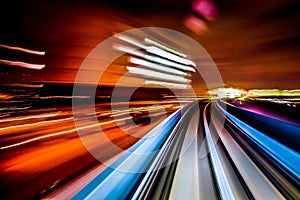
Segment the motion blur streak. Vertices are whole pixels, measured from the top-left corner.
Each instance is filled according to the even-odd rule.
[[[155,41],[148,38],[145,38],[144,41],[148,44],[155,46],[159,48],[167,51],[177,55],[181,57],[187,58],[187,55],[182,53],[170,48]]]
[[[29,124],[25,124],[13,126],[9,126],[4,128],[0,128],[0,136],[2,131],[6,131],[10,129],[17,129],[22,128],[24,131],[24,127],[25,128],[32,126],[36,126],[44,124],[60,122],[62,121],[69,120],[73,119],[73,117],[68,118],[55,120],[51,120],[39,122]],[[37,118],[32,116],[33,117],[27,117],[19,119],[19,120],[23,120],[28,119]],[[46,116],[41,116],[43,117],[58,116],[56,115],[44,115]],[[13,119],[12,121],[14,121]]]
[[[75,127],[70,107],[61,107],[49,109],[41,109],[21,111],[10,111],[6,118],[4,115],[0,127],[7,125],[15,128],[4,129],[1,133],[1,160],[0,167],[1,189],[5,190],[1,194],[1,199],[18,199],[23,198],[30,199],[43,197],[53,191],[75,180],[83,174],[89,173],[98,168],[102,171],[107,167],[92,157],[83,144],[77,134],[77,130],[85,130],[87,134],[83,136],[93,142],[93,148],[103,152],[107,161],[115,159],[125,149],[129,148],[143,136],[161,122],[165,116],[170,114],[178,109],[180,104],[176,101],[164,102],[161,101],[137,102],[130,103],[129,109],[122,103],[116,103],[118,109],[112,112],[109,104],[104,103],[96,105],[96,113],[90,113],[83,107],[81,108],[82,116],[78,127]],[[99,125],[105,132],[104,137],[109,138],[110,142],[104,142],[96,135]],[[97,117],[100,123],[94,124],[88,123],[92,117]],[[119,151],[116,151],[109,145],[118,146]],[[22,120],[11,120],[13,115]],[[60,101],[64,101],[67,99],[55,99]],[[41,102],[48,101],[47,99],[42,99]],[[151,124],[148,123],[151,115]],[[42,104],[47,107],[47,102]],[[85,184],[79,183],[83,187]],[[134,124],[130,123],[133,119]]]
[[[19,121],[30,119],[33,119],[44,118],[57,116],[60,114],[54,113],[52,114],[45,114],[37,115],[22,117],[18,117],[5,119],[1,119],[0,122],[0,123],[4,122]]]
[[[73,130],[64,131],[56,133],[51,134],[38,137],[37,137],[27,140],[21,142],[6,146],[1,147],[0,149],[5,149],[19,146],[25,144],[39,140],[44,139],[51,137],[57,136],[68,133],[74,132],[77,130],[75,129],[71,129]],[[88,128],[89,128],[89,127],[85,127]],[[93,126],[89,126],[91,127]]]
[[[219,134],[221,139],[231,158],[235,164],[248,187],[252,194],[255,194],[255,196],[264,199],[272,197],[277,198],[279,194],[281,199],[281,196],[268,179],[259,170],[255,164],[237,143],[233,139],[229,132],[222,128],[222,126],[215,115],[213,115],[213,121]]]
[[[156,44],[156,46],[148,46],[143,44],[135,39],[131,38],[132,37],[125,36],[121,35],[123,36],[116,36],[120,39],[136,46],[140,48],[144,49],[148,52],[158,56],[161,56],[168,59],[182,64],[189,65],[196,67],[196,64],[192,61],[183,57],[178,56],[175,50],[172,50],[172,53],[168,52],[165,46],[151,40],[144,38],[145,42],[152,43]],[[166,50],[164,50],[165,48]],[[159,47],[156,47],[157,46]]]
[[[170,192],[170,199],[200,199],[199,178],[199,165],[197,155],[197,132],[199,120],[199,112],[195,112],[190,124],[189,123],[188,131],[184,139],[182,146],[181,155],[179,159],[176,171],[174,177],[174,181],[172,185],[172,188]],[[187,184],[180,184],[184,182]],[[189,168],[191,170],[185,170]]]
[[[96,124],[91,125],[73,129],[65,131],[63,131],[51,134],[45,135],[27,140],[17,143],[1,147],[0,149],[5,149],[9,148],[14,147],[32,142],[39,140],[44,139],[51,137],[57,136],[69,133],[75,132],[78,130],[86,129],[91,128],[97,127],[100,125],[105,125],[113,123],[120,121],[128,120],[132,118],[133,117],[125,117],[127,118],[122,118],[117,120],[113,120]],[[73,117],[68,118],[59,120],[48,121],[35,123],[36,124],[27,124],[14,127],[9,127],[3,129],[17,128],[21,128],[29,126],[33,126],[47,123],[60,122],[67,120],[73,119]],[[1,132],[1,128],[0,130]]]
[[[187,83],[191,82],[191,81],[182,77],[178,76],[171,75],[154,71],[145,69],[138,68],[127,66],[127,68],[129,71],[131,73],[153,78],[157,78],[166,81],[175,81],[181,83]]]
[[[150,62],[140,59],[133,57],[131,57],[129,61],[132,63],[139,65],[145,66],[155,70],[162,71],[166,73],[176,74],[177,75],[188,76],[188,74],[179,70],[174,69],[166,67],[163,66],[155,63]]]
[[[279,167],[280,167],[284,168],[282,170],[289,174],[292,179],[299,185],[300,185],[300,169],[298,165],[300,162],[300,158],[299,153],[291,149],[277,141],[260,132],[246,124],[232,115],[228,113],[226,113],[226,115],[230,120],[244,131],[249,139],[253,141],[255,144],[269,155],[277,162],[278,162]],[[225,113],[225,112],[220,106],[219,108],[223,111],[221,112]]]
[[[161,49],[158,48],[154,46],[148,46],[147,48],[146,46],[146,51],[156,55],[161,56],[173,61],[183,64],[187,65],[191,65],[195,67],[196,67],[196,64],[192,61],[178,56]]]
[[[55,199],[118,199],[122,200],[133,199],[223,200],[283,199],[300,200],[300,56],[300,0],[256,0],[252,1],[230,0],[77,0],[9,1],[1,0],[0,20],[0,200]]]
[[[0,64],[2,64],[12,66],[16,66],[26,68],[38,70],[42,69],[46,66],[43,64],[32,64],[19,61],[14,61],[4,60],[0,59]]]
[[[125,46],[121,45],[115,45],[114,48],[120,51],[127,53],[146,59],[146,60],[162,64],[168,66],[173,67],[177,69],[186,71],[195,72],[195,68],[191,67],[177,63],[162,58],[157,56],[147,54],[139,50],[136,50],[132,47]]]
[[[233,116],[239,112],[229,114],[232,110],[227,111],[222,108],[222,101],[210,102],[201,101],[197,103],[191,103],[169,117],[151,131],[113,162],[87,185],[72,198],[75,199],[96,199],[100,197],[102,199],[111,198],[126,199],[130,198],[137,199],[180,199],[184,198],[193,199],[219,198],[223,199],[299,199],[299,170],[297,163],[299,163],[299,152],[295,152],[279,142],[271,138]],[[202,143],[206,144],[207,156],[199,157],[199,148]],[[225,118],[225,125],[221,124],[222,118]],[[273,127],[268,127],[271,133]],[[198,103],[200,110],[195,107]],[[257,119],[256,124],[261,122]]]
[[[180,112],[177,111],[168,118],[165,123],[163,123],[159,126],[158,126],[146,135],[145,139],[142,139],[133,146],[123,155],[105,171],[102,173],[72,199],[82,199],[84,198],[93,199],[97,197],[112,199],[125,198],[129,195],[132,189],[134,189],[134,185],[138,184],[138,179],[142,176],[142,172],[146,171],[148,166],[155,157],[155,152],[162,148],[163,149],[163,144],[168,142],[169,133],[176,123],[180,118]]]
[[[12,46],[1,44],[0,45],[1,48],[6,48],[12,50],[16,50],[32,54],[41,55],[45,55],[45,52],[43,51],[38,51],[30,50],[25,48]]]
[[[187,84],[172,83],[168,82],[158,81],[151,80],[147,80],[146,79],[145,84],[154,85],[160,85],[169,87],[173,87],[183,89],[191,88],[191,86]]]
[[[122,35],[117,35],[117,39],[118,37],[119,39],[134,45],[142,49],[145,49],[146,47],[147,46],[143,44],[136,39],[133,38],[128,36]]]
[[[102,104],[96,106],[96,116],[102,120],[97,125],[88,123],[93,114],[82,109],[82,117],[79,128],[74,126],[70,111],[54,111],[45,109],[35,115],[19,116],[25,120],[11,121],[12,127],[27,127],[25,131],[21,128],[2,129],[8,134],[1,134],[1,142],[3,158],[1,164],[1,177],[8,183],[2,187],[7,188],[6,197],[17,197],[18,193],[13,193],[10,188],[17,188],[21,191],[28,190],[23,185],[31,185],[31,189],[28,193],[28,197],[45,197],[51,199],[57,197],[80,199],[109,198],[174,198],[187,197],[198,199],[216,198],[229,199],[264,199],[268,198],[283,199],[299,199],[299,169],[297,165],[299,161],[299,152],[290,148],[292,140],[285,140],[281,143],[281,138],[272,137],[276,123],[268,123],[268,132],[261,131],[259,126],[275,108],[271,108],[258,116],[255,124],[248,125],[245,120],[249,117],[253,117],[250,112],[243,109],[242,104],[237,103],[233,107],[234,101],[225,100],[214,102],[201,101],[190,103],[183,107],[178,105],[176,101],[169,101],[168,105],[160,102],[160,106],[155,106],[154,102],[131,103],[132,108],[128,109],[120,103],[118,108],[113,113]],[[87,130],[86,137],[93,141],[98,141],[93,146],[106,155],[107,166],[102,165],[91,157],[76,134],[77,130]],[[99,125],[105,130],[105,135],[116,145],[122,147],[125,151],[114,152],[94,134]],[[164,120],[160,117],[165,115],[161,111],[167,109],[174,113]],[[204,143],[207,155],[199,157],[199,149]],[[152,125],[146,125],[148,120],[146,110],[151,113]],[[132,120],[142,125],[142,130],[139,125],[133,126],[128,124]],[[227,102],[228,110],[222,108],[223,102]],[[225,118],[225,125],[221,124],[221,118]],[[120,128],[129,132],[124,134]],[[84,158],[86,162],[78,161]],[[71,194],[64,194],[68,190]],[[69,165],[78,166],[70,168]],[[241,116],[244,111],[246,116]],[[48,173],[53,174],[49,178]],[[35,145],[25,145],[31,143]]]
[[[233,191],[232,191],[228,180],[230,179],[226,177],[226,175],[225,170],[221,163],[220,156],[217,151],[211,135],[207,121],[206,115],[207,111],[206,110],[208,105],[206,105],[204,109],[203,120],[204,118],[204,127],[206,134],[207,143],[208,147],[210,150],[211,161],[214,169],[215,174],[218,184],[220,192],[222,199],[228,200],[233,199],[234,199],[234,196]]]

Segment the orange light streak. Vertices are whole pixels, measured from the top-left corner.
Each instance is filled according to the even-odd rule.
[[[96,127],[100,125],[104,125],[115,122],[122,121],[127,119],[131,119],[131,117],[127,117],[125,118],[124,118],[116,120],[112,120],[107,122],[103,122],[98,124],[88,125],[90,126],[85,126],[78,128],[71,129],[69,130],[63,131],[56,133],[46,135],[37,137],[30,139],[26,140],[22,142],[17,143],[5,146],[4,146],[0,148],[1,150],[10,148],[18,146],[32,142],[43,139],[56,136],[62,135],[67,133],[71,133],[76,131],[78,130],[82,130],[84,129]]]
[[[25,48],[12,46],[1,44],[0,43],[0,47],[9,49],[14,50],[16,50],[32,54],[41,55],[45,55],[45,52],[41,51],[30,50]]]
[[[0,120],[0,123],[5,122],[20,121],[30,119],[35,119],[44,118],[57,116],[60,115],[56,113],[54,114],[46,114],[42,115],[30,116],[24,117],[14,118],[4,119]]]
[[[52,123],[58,122],[65,121],[73,119],[73,117],[70,117],[68,118],[53,120],[39,122],[28,124],[18,125],[12,126],[1,128],[0,127],[0,131],[8,130],[11,129],[15,129],[27,127],[39,125],[43,124]],[[0,134],[0,135],[4,135],[2,134]]]

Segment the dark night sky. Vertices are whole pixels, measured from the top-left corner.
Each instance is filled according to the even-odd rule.
[[[214,25],[212,24],[210,34],[207,34],[202,37],[203,44],[217,63],[223,77],[227,84],[234,85],[240,85],[247,88],[262,88],[266,87],[275,88],[299,88],[300,84],[300,61],[299,57],[300,49],[300,10],[299,1],[270,1],[250,1],[247,3],[243,2],[236,5],[218,18]]]
[[[220,0],[216,1],[219,8],[219,15],[214,21],[208,22],[208,31],[200,35],[194,34],[183,25],[182,20],[185,14],[190,12],[190,2],[181,0],[171,1],[161,1],[117,0],[104,2],[95,0],[88,3],[81,1],[47,1],[43,2],[35,1],[24,1],[20,3],[16,1],[2,2],[0,20],[1,26],[0,43],[15,46],[20,46],[32,49],[46,51],[46,58],[37,58],[35,62],[46,62],[46,68],[39,71],[33,71],[3,66],[0,74],[2,82],[27,81],[39,81],[72,82],[78,68],[84,58],[91,49],[114,32],[125,30],[131,27],[152,26],[160,26],[170,28],[187,34],[198,41],[207,51],[215,61],[226,85],[248,88],[274,88],[291,89],[300,87],[300,53],[300,10],[299,1],[293,0],[264,1],[254,0],[249,1],[235,0]]]
[[[183,31],[199,41],[200,44],[205,48],[215,61],[222,75],[224,81],[227,85],[247,88],[280,88],[291,89],[300,87],[300,61],[299,57],[300,53],[300,6],[299,1],[264,1],[254,0],[250,1],[236,0],[218,1],[219,5],[219,16],[213,21],[209,23],[209,28],[207,32],[199,36],[193,35],[182,29]],[[167,21],[160,21],[155,17],[163,26],[176,23],[166,23]]]

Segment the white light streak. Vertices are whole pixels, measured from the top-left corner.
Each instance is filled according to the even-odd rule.
[[[3,64],[11,66],[16,66],[26,68],[39,70],[44,68],[46,66],[43,64],[32,64],[19,61],[14,61],[4,60],[0,59],[0,64]]]
[[[164,71],[165,72],[174,74],[184,76],[188,76],[189,74],[185,72],[168,67],[166,67],[162,65],[146,61],[146,60],[141,59],[133,57],[130,57],[130,60],[129,60],[131,63],[143,66],[156,70]]]
[[[124,41],[134,45],[141,48],[145,49],[146,47],[145,45],[135,39],[132,38],[124,35],[117,35],[116,37]]]
[[[127,66],[127,70],[128,69],[130,73],[135,74],[141,75],[152,78],[156,78],[162,80],[169,81],[173,81],[183,83],[189,83],[192,81],[190,80],[179,76],[171,75],[154,71],[141,68],[139,68]]]
[[[162,57],[163,57],[176,62],[187,65],[192,65],[192,66],[196,67],[196,64],[192,61],[181,57],[173,54],[161,49],[154,46],[148,46],[144,49],[148,52]]]
[[[145,57],[145,53],[144,53],[140,51],[135,49],[135,48],[125,46],[117,45],[112,46],[117,50],[127,53],[140,57],[144,58]]]
[[[217,150],[216,149],[216,143],[213,139],[208,124],[206,115],[208,104],[207,104],[204,109],[203,116],[204,124],[204,128],[206,135],[206,139],[208,147],[210,151],[211,160],[218,184],[218,185],[222,199],[228,200],[235,199],[234,196],[233,192],[228,179],[226,175],[224,167]]]
[[[151,55],[147,55],[147,54],[135,49],[136,48],[119,45],[114,45],[114,47],[115,49],[123,52],[128,53],[135,56],[146,59],[146,60],[158,63],[172,67],[177,69],[186,71],[195,72],[195,71],[194,67],[192,67],[184,65],[167,60],[166,59]]]
[[[146,80],[145,82],[146,86],[147,84],[152,85],[152,84],[155,85],[160,85],[168,87],[172,88],[170,87],[181,89],[187,89],[192,87],[188,84],[171,83],[167,82],[159,81],[150,80]]]
[[[187,55],[184,54],[168,47],[157,42],[148,38],[143,39],[145,40],[145,42],[149,44],[157,47],[164,50],[168,51],[177,55],[181,57],[187,58]]]
[[[145,54],[144,57],[145,59],[159,63],[173,67],[181,70],[195,72],[195,69],[192,67],[187,66],[177,63],[171,61],[155,56]]]
[[[3,84],[6,86],[15,86],[19,87],[32,88],[41,88],[45,85],[43,84],[34,84],[20,83],[10,83],[12,84],[8,83],[10,84]]]
[[[155,46],[149,46],[145,45],[137,40],[127,36],[121,35],[117,35],[116,37],[122,40],[138,47],[144,49],[148,52],[156,55],[161,56],[170,60],[172,60],[176,62],[178,62],[185,65],[191,65],[195,67],[196,67],[196,64],[192,61],[183,57],[177,55],[175,55],[179,53],[171,53],[163,49],[166,49],[177,52],[177,51],[169,49],[171,48],[166,47],[146,38],[144,39],[155,44],[157,45]],[[157,46],[159,47],[156,47]]]

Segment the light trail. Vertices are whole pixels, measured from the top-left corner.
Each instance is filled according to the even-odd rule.
[[[145,45],[137,40],[132,38],[128,36],[121,35],[117,35],[118,38],[129,43],[134,45],[147,51],[148,52],[158,56],[161,56],[170,60],[186,65],[191,65],[196,68],[196,64],[192,61],[184,57],[183,57],[176,55],[178,53],[171,53],[163,49],[167,49],[163,45],[149,46]],[[153,43],[154,42],[148,39],[145,39],[146,41],[151,42]],[[157,44],[157,42],[154,43]],[[158,48],[161,47],[163,48]],[[173,51],[175,51],[174,49]],[[159,47],[156,47],[157,46]]]
[[[169,138],[166,129],[169,129],[175,125],[180,116],[180,111],[176,111],[166,119],[159,125],[149,132],[146,136],[142,138],[136,143],[127,151],[115,162],[106,170],[102,173],[94,180],[99,183],[92,182],[89,184],[73,197],[74,200],[83,198],[88,199],[92,199],[98,197],[110,199],[113,198],[113,199],[120,198],[127,196],[130,191],[138,180],[142,175],[141,173],[147,171],[147,166],[150,164],[156,153],[155,152],[159,150],[167,139]]]
[[[133,67],[129,66],[125,67],[128,69],[130,73],[145,76],[151,78],[155,78],[166,81],[169,81],[183,83],[190,83],[191,81],[191,80],[178,76],[171,75],[154,71],[141,68]]]
[[[230,156],[233,161],[246,184],[249,189],[254,196],[259,199],[269,199],[267,198],[276,199],[285,199],[276,188],[259,169],[255,164],[238,144],[234,140],[231,136],[229,132],[226,131],[217,119],[217,118],[213,113],[212,120],[223,143]]]
[[[176,199],[180,200],[185,199],[200,199],[200,183],[202,174],[199,174],[199,167],[200,163],[198,161],[198,149],[197,140],[198,134],[199,116],[199,112],[196,111],[193,115],[188,127],[182,146],[182,148],[176,169],[170,194],[169,199]]]
[[[243,122],[229,113],[224,111],[225,110],[218,105],[218,107],[223,113],[239,127],[244,131],[245,135],[246,136],[252,141],[260,148],[264,151],[277,162],[292,179],[299,185],[300,185],[300,168],[297,166],[300,162],[300,157],[299,153],[289,148],[281,143],[262,133],[254,128]]]
[[[66,147],[55,136],[72,133],[85,129],[89,140],[94,141],[98,136],[94,133],[97,126],[113,124],[117,129],[116,123],[123,121],[121,130],[125,132],[120,133],[118,129],[111,130],[109,126],[105,135],[118,146],[127,143],[128,135],[140,138],[135,141],[123,151],[110,154],[111,149],[107,148],[107,144],[101,140],[93,143],[94,147],[108,154],[109,166],[94,166],[95,170],[87,170],[82,177],[74,176],[72,181],[53,193],[49,197],[65,197],[73,199],[129,199],[157,199],[161,198],[168,199],[217,199],[300,199],[300,193],[298,189],[299,170],[297,166],[299,153],[294,151],[282,144],[263,132],[256,130],[256,124],[252,125],[246,123],[240,115],[238,120],[235,115],[247,111],[235,107],[239,112],[228,105],[229,111],[225,110],[219,105],[220,101],[209,103],[205,101],[201,101],[188,104],[175,112],[159,124],[148,128],[142,135],[136,132],[141,128],[137,125],[126,124],[126,120],[133,120],[125,115],[132,113],[137,113],[144,110],[149,112],[149,117],[158,117],[164,115],[164,106],[146,106],[121,109],[123,104],[119,104],[120,108],[115,111],[115,115],[111,111],[106,120],[96,124],[88,124],[90,118],[83,118],[78,128],[70,127],[70,123],[66,124],[69,129],[53,133],[54,129],[50,129],[47,134],[7,146],[9,148],[43,139],[59,142],[61,147]],[[21,156],[16,159],[7,160],[6,166],[11,166],[10,170],[21,169],[25,166],[29,169],[30,161],[24,164]],[[68,157],[73,160],[87,150],[81,147]],[[77,147],[73,142],[80,140],[72,135],[71,139],[61,140]],[[262,115],[255,123],[261,123],[266,117]],[[275,126],[272,122],[268,130],[272,131]],[[63,158],[59,158],[62,165],[66,155],[66,151]],[[51,186],[55,187],[59,181],[55,180]],[[73,194],[64,194],[63,191],[69,191]],[[222,116],[225,120],[225,126],[221,121]],[[119,119],[111,119],[111,117],[124,117]],[[204,146],[205,152],[198,148]],[[48,157],[57,159],[53,154]],[[46,156],[42,162],[48,162]],[[2,151],[8,154],[13,151]],[[129,130],[134,134],[127,134]],[[34,161],[38,163],[38,157]],[[150,114],[150,110],[155,112]],[[251,117],[252,113],[246,117]]]
[[[0,132],[9,130],[10,129],[15,129],[28,128],[32,126],[45,125],[45,124],[61,122],[74,119],[74,117],[70,117],[68,118],[60,119],[44,121],[34,123],[18,125],[5,127],[4,128],[0,128]],[[4,135],[8,133],[4,133],[0,134],[0,135]],[[29,119],[31,118],[26,118]],[[23,119],[24,121],[24,118]]]
[[[45,52],[43,51],[37,51],[24,48],[20,47],[12,46],[1,44],[0,45],[1,48],[6,48],[12,50],[16,50],[32,54],[41,55],[45,55]]]
[[[186,89],[191,88],[191,85],[189,84],[185,84],[173,83],[161,81],[149,80],[145,80],[145,84],[148,85],[148,84],[151,85],[160,85],[170,87],[178,88],[182,89]]]
[[[11,66],[15,66],[31,69],[40,70],[44,68],[46,66],[43,64],[32,64],[19,61],[14,61],[4,60],[0,59],[0,64],[8,65]]]
[[[130,57],[129,61],[134,64],[141,65],[139,66],[144,66],[154,70],[163,71],[163,72],[177,75],[184,76],[191,76],[188,73],[178,70],[168,67],[165,67],[165,66],[150,62],[148,62],[148,61],[133,57]]]
[[[153,46],[155,46],[159,48],[167,51],[177,55],[184,58],[187,58],[187,55],[175,50],[168,47],[164,45],[160,44],[160,43],[148,38],[146,38],[144,39],[145,43],[149,44]]]
[[[43,118],[54,117],[59,115],[58,113],[54,113],[52,114],[45,114],[30,116],[22,117],[8,118],[4,119],[0,119],[0,123],[7,122],[17,121],[21,121],[29,119],[38,119]]]
[[[125,117],[127,118],[122,118],[117,120],[113,120],[106,122],[102,122],[98,124],[95,124],[82,127],[72,129],[64,131],[59,131],[61,132],[46,135],[40,136],[30,139],[24,141],[9,145],[1,147],[0,148],[2,150],[10,148],[15,147],[39,140],[44,139],[61,135],[65,135],[64,134],[76,132],[76,131],[91,128],[98,127],[101,125],[105,125],[117,122],[122,121],[129,119],[132,119],[132,117]],[[73,119],[73,117],[69,118],[66,119],[70,120],[68,119]],[[38,122],[37,124],[44,123],[42,122]],[[60,121],[62,121],[61,119]]]
[[[216,144],[217,143],[213,141],[209,128],[206,115],[207,111],[206,112],[207,108],[208,105],[206,105],[203,112],[204,126],[204,127],[206,134],[206,138],[209,150],[214,171],[216,173],[216,177],[221,195],[222,199],[229,200],[235,199],[235,197],[225,172],[224,166],[223,166],[215,146]]]
[[[180,70],[192,72],[196,72],[195,68],[193,67],[184,65],[179,63],[173,62],[164,58],[159,57],[154,55],[150,55],[143,52],[132,47],[121,45],[114,45],[113,47],[117,50],[142,58],[143,58],[149,61],[158,63],[175,68]]]

